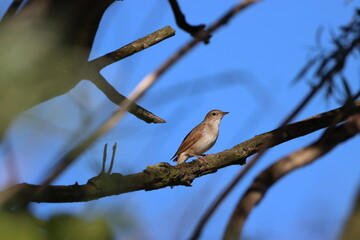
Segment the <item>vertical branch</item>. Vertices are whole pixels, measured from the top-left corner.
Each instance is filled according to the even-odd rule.
[[[105,172],[105,165],[107,157],[107,142],[104,146],[103,154],[103,158],[102,165],[101,174]]]
[[[117,145],[116,141],[115,144],[113,146],[112,152],[112,156],[109,169],[108,170],[108,174],[111,174],[112,170],[115,157],[115,156]]]

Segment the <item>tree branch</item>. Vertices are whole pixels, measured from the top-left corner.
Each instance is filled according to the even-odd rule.
[[[40,186],[25,183],[16,185],[0,192],[0,196],[8,196],[12,193],[16,193],[8,202],[12,204],[17,199],[21,199],[26,198],[33,202],[70,202],[89,201],[103,197],[141,190],[150,190],[181,185],[190,187],[193,180],[204,175],[216,172],[219,169],[232,165],[245,164],[246,158],[258,152],[269,139],[277,139],[277,142],[273,142],[272,147],[295,138],[303,136],[328,126],[336,119],[339,123],[344,120],[344,117],[339,118],[347,108],[343,107],[320,114],[312,117],[254,137],[229,149],[219,153],[207,155],[206,160],[195,160],[191,162],[173,166],[167,163],[160,163],[156,165],[149,166],[142,172],[125,176],[118,173],[114,173],[110,175],[102,174],[89,180],[86,184],[82,185],[75,184],[70,186],[49,186],[35,195],[33,194],[39,190]],[[360,111],[360,100],[355,102],[353,111]],[[276,134],[277,138],[273,138]]]
[[[103,56],[93,60],[89,62],[89,71],[84,71],[90,73],[88,78],[107,96],[109,100],[118,105],[119,105],[127,98],[121,94],[109,83],[100,75],[100,70],[108,65],[125,58],[154,45],[166,39],[175,35],[175,31],[169,26],[166,26],[152,33],[114,51]],[[143,108],[135,103],[134,103],[129,107],[128,111],[132,114],[148,123],[165,123],[165,120],[155,115],[149,111]]]
[[[196,37],[197,34],[205,29],[206,25],[205,24],[195,25],[190,25],[186,20],[185,16],[181,10],[177,0],[169,0],[170,5],[174,14],[177,25],[182,29],[190,34],[191,36]],[[207,38],[203,40],[205,44],[209,43],[209,40],[211,36],[209,34]]]
[[[110,83],[103,78],[99,72],[98,72],[92,75],[91,82],[96,85],[97,88],[105,94],[107,98],[115,104],[118,105],[127,98],[123,95],[118,92]],[[138,118],[148,123],[165,123],[166,121],[160,117],[145,109],[139,105],[135,103],[133,103],[131,107],[127,111],[132,114]]]
[[[258,204],[273,184],[289,173],[299,168],[307,165],[313,162],[330,151],[339,144],[355,136],[360,130],[360,114],[352,115],[347,122],[333,129],[330,132],[326,132],[320,139],[306,147],[295,152],[279,160],[263,171],[258,175],[242,197],[240,199],[228,223],[224,236],[224,240],[239,239],[244,223],[252,209]]]
[[[0,113],[0,138],[2,137],[6,129],[17,114],[35,105],[54,97],[65,93],[75,86],[81,79],[89,79],[113,102],[118,105],[126,98],[118,92],[106,81],[99,75],[100,67],[96,68],[88,59],[90,49],[100,21],[104,12],[114,0],[90,0],[86,2],[87,9],[84,8],[84,2],[80,0],[69,0],[27,1],[19,13],[13,16],[22,0],[16,0],[11,4],[7,17],[1,21],[1,35],[12,35],[11,28],[25,27],[13,35],[14,39],[27,39],[27,33],[34,30],[40,33],[49,33],[56,41],[51,40],[39,34],[35,39],[39,41],[45,41],[44,49],[42,49],[42,54],[35,54],[29,41],[22,42],[29,52],[26,51],[26,59],[37,59],[30,62],[39,62],[41,68],[25,68],[23,74],[29,76],[25,78],[14,75],[18,79],[8,84],[0,83],[0,89],[10,93],[15,92],[27,101],[17,101],[12,94],[0,94],[6,102],[13,102],[12,106],[6,109]],[[168,38],[174,31],[168,26],[139,40],[144,48]],[[134,103],[130,108],[129,112],[148,123],[164,123],[164,120]],[[124,53],[126,49],[122,48],[116,51]],[[117,59],[110,59],[111,64]],[[22,59],[22,55],[14,55]],[[96,58],[97,63],[102,62]],[[21,23],[26,22],[26,26]]]
[[[18,10],[23,1],[24,0],[13,0],[13,2],[12,2],[7,10],[4,15],[2,19],[0,19],[1,24],[2,24],[8,20],[9,19],[13,17],[14,17],[15,14]]]
[[[95,67],[99,71],[106,66],[120,60],[130,56],[136,53],[154,45],[162,41],[175,35],[175,30],[169,26],[166,26],[148,35],[130,43],[116,50],[98,58],[91,61],[90,60],[90,64]]]

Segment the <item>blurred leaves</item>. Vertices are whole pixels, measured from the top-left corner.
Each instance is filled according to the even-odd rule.
[[[56,27],[52,24],[37,26],[37,28],[31,28],[21,21],[18,21],[7,24],[0,29],[0,53],[1,78],[0,85],[0,102],[2,110],[0,114],[0,136],[11,121],[17,114],[33,106],[56,96],[63,94],[76,85],[79,80],[77,77],[81,71],[81,66],[74,61],[83,55],[79,50],[76,58],[69,48],[57,42],[57,35],[51,29]]]
[[[19,240],[39,240],[46,239],[45,235],[37,225],[33,218],[30,215],[21,213],[13,214],[15,213],[8,213],[0,212],[0,239]]]
[[[91,220],[84,219],[70,215],[61,215],[53,216],[48,222],[44,222],[35,218],[27,213],[18,213],[0,212],[0,239],[31,240],[36,240],[49,239],[58,240],[62,239],[73,240],[103,240],[112,239],[112,235],[105,220],[101,218],[94,218]]]
[[[105,220],[101,219],[95,219],[90,221],[75,217],[71,215],[59,215],[54,217],[49,221],[47,231],[48,229],[48,236],[50,239],[59,240],[63,239],[72,240],[85,240],[112,239],[110,231],[108,226]]]
[[[110,0],[98,1],[86,1],[86,11],[82,1],[63,0],[59,1],[27,1],[18,12],[19,1],[14,1],[0,25],[0,69],[0,105],[2,110],[0,116],[0,139],[5,130],[17,114],[45,101],[65,93],[74,87],[84,76],[85,68],[88,58],[90,49],[101,18],[105,9],[114,1]],[[86,76],[89,77],[88,70]]]

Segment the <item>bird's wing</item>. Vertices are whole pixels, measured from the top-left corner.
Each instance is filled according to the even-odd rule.
[[[204,132],[199,129],[204,126],[202,125],[199,124],[199,125],[195,127],[195,128],[190,131],[184,139],[177,151],[171,159],[175,158],[176,156],[185,151],[193,145],[197,140],[199,136],[198,135],[196,139],[195,134],[195,132],[197,132],[196,134],[202,134],[200,133]]]

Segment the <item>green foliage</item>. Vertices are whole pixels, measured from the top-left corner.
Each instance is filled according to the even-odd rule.
[[[27,214],[12,213],[8,213],[0,212],[0,239],[9,240],[39,240],[46,239],[44,232],[39,227],[34,218]]]
[[[18,21],[6,24],[0,28],[0,35],[2,36],[0,40],[0,66],[2,66],[0,86],[0,105],[2,110],[0,113],[0,137],[16,115],[36,105],[65,93],[74,87],[82,78],[80,59],[86,59],[88,55],[84,50],[63,45],[57,40],[58,36],[56,32],[56,28],[53,29],[51,24],[47,25],[46,24],[40,25],[36,28],[32,28],[24,23],[24,21]]]
[[[59,215],[54,217],[49,221],[48,226],[48,233],[50,238],[56,240],[66,239],[69,240],[88,240],[111,239],[111,235],[108,227],[106,222],[102,219],[86,220],[69,215]]]
[[[48,222],[44,222],[26,213],[6,213],[2,212],[0,215],[0,239],[9,240],[41,240],[45,239],[60,240],[66,239],[67,240],[108,240],[112,239],[112,235],[108,226],[105,220],[100,218],[95,218],[91,220],[81,218],[70,215],[57,215],[52,217]]]

